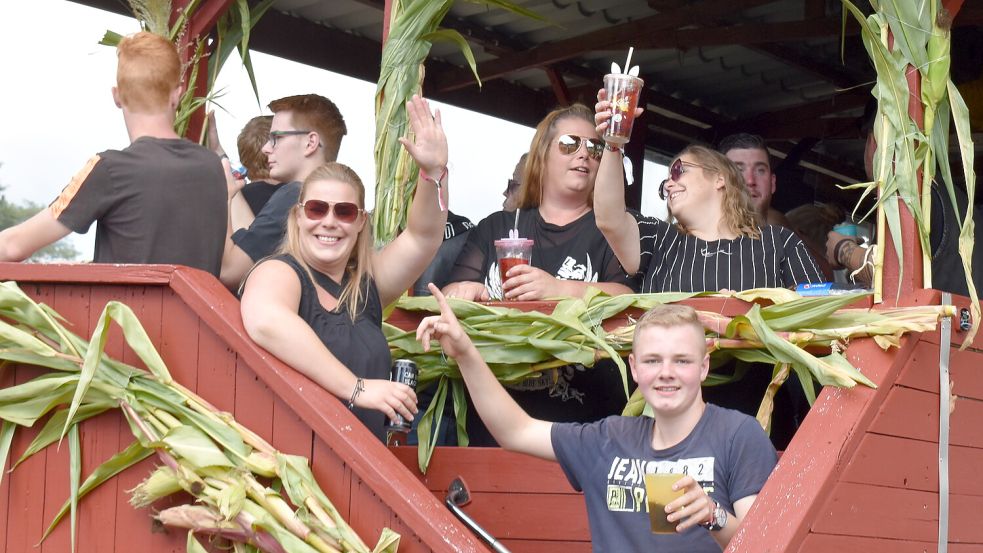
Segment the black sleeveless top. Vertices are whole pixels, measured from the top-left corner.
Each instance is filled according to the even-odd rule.
[[[305,270],[296,259],[288,254],[272,257],[288,264],[298,276],[302,289],[298,312],[299,316],[306,321],[333,355],[358,377],[369,379],[381,379],[388,380],[392,361],[387,341],[382,331],[382,305],[374,282],[370,278],[364,286],[364,303],[353,324],[347,308],[340,303],[335,311],[329,311],[320,304],[314,284]],[[379,411],[355,407],[353,412],[360,421],[381,440],[385,441],[385,415]],[[311,269],[317,284],[338,299],[346,281],[339,285],[326,275]]]

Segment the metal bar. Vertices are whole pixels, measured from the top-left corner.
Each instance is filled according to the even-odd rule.
[[[938,553],[947,553],[949,516],[949,444],[950,422],[950,399],[951,393],[950,386],[949,355],[951,347],[951,317],[944,317],[940,324],[940,408],[939,445],[939,520]],[[951,293],[943,292],[942,297],[942,305],[951,305]]]
[[[452,500],[449,498],[444,500],[446,505],[452,512],[456,516],[467,526],[480,537],[489,544],[496,553],[511,553],[508,549],[503,546],[499,541],[485,530],[466,513],[454,504]]]

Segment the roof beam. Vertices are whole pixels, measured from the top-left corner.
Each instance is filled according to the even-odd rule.
[[[712,18],[732,15],[750,7],[772,3],[777,0],[702,0],[681,7],[669,13],[663,13],[617,25],[609,26],[593,32],[549,43],[478,65],[483,80],[493,80],[514,72],[549,65],[576,57],[586,52],[619,48],[623,45],[634,44],[644,41],[643,37],[661,34],[667,30],[689,25],[703,18]],[[440,90],[450,90],[467,86],[469,82],[458,80],[442,79],[436,84]]]

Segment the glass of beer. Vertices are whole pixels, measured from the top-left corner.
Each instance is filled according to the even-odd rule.
[[[666,505],[685,494],[683,490],[674,491],[671,486],[682,478],[683,474],[645,474],[645,483],[651,528],[652,532],[658,534],[671,534],[676,532],[675,522],[668,522],[665,510]]]

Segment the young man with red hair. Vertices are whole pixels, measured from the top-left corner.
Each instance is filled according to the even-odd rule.
[[[188,265],[219,275],[225,232],[224,217],[216,221],[213,214],[226,212],[227,185],[222,164],[214,153],[178,136],[174,129],[175,114],[182,93],[180,60],[174,45],[162,37],[145,31],[123,38],[118,47],[117,85],[112,88],[113,101],[121,109],[131,144],[123,150],[107,150],[92,157],[49,206],[30,219],[0,233],[0,261],[18,261],[28,258],[37,250],[73,232],[85,233],[93,222],[97,222],[94,261],[109,263],[163,263]]]

